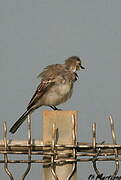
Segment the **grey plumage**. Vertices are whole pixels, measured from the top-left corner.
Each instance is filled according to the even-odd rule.
[[[33,111],[41,106],[50,106],[52,109],[57,110],[56,106],[66,101],[71,97],[73,90],[73,85],[76,80],[78,77],[76,71],[80,69],[80,68],[84,69],[85,68],[81,65],[81,61],[78,56],[73,56],[67,59],[66,59],[64,64],[56,64],[47,66],[38,76],[39,77],[41,77],[41,81],[37,89],[29,103],[26,111],[15,123],[10,130],[11,133],[15,133],[20,126],[25,120],[26,119],[28,114],[33,112]]]

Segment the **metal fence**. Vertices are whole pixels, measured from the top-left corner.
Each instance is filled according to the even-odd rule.
[[[42,163],[45,167],[49,166],[51,169],[51,173],[52,173],[55,180],[59,180],[55,167],[56,165],[63,166],[64,164],[68,164],[71,163],[72,165],[72,170],[69,174],[67,178],[67,180],[71,180],[72,177],[76,170],[77,163],[82,162],[87,162],[91,161],[93,165],[95,173],[99,176],[100,176],[102,172],[101,172],[97,166],[97,161],[114,161],[115,163],[115,168],[114,173],[113,171],[111,175],[113,179],[117,174],[119,170],[119,162],[121,159],[120,154],[121,156],[121,144],[117,144],[116,141],[116,137],[114,127],[114,122],[111,115],[110,117],[109,115],[110,129],[111,127],[112,144],[105,144],[105,142],[100,142],[99,144],[96,140],[96,123],[92,123],[92,142],[90,143],[77,142],[76,135],[75,121],[75,117],[73,114],[72,117],[73,128],[72,132],[73,144],[58,144],[58,135],[57,137],[58,127],[57,129],[54,123],[53,126],[52,142],[48,144],[44,144],[43,141],[37,140],[33,140],[31,134],[31,118],[29,114],[28,117],[28,139],[23,141],[19,140],[9,140],[7,136],[7,126],[6,122],[4,122],[3,127],[3,140],[0,140],[0,154],[3,154],[3,158],[0,162],[0,163],[4,163],[4,170],[11,180],[15,180],[12,174],[12,172],[10,172],[9,167],[11,163],[27,163],[27,167],[20,179],[24,180],[27,175],[31,169],[31,164],[34,163]],[[19,154],[23,155],[27,154],[28,158],[27,160],[10,160],[9,158],[9,154]],[[39,155],[40,159],[36,160],[32,158],[37,155]],[[71,150],[69,151],[65,152],[67,151],[65,150]]]

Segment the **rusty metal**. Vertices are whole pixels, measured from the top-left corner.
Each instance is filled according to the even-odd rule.
[[[51,171],[53,175],[53,178],[54,176],[55,180],[59,180],[59,179],[56,173],[55,159],[56,155],[55,154],[56,151],[55,148],[56,138],[57,140],[56,133],[57,135],[56,131],[56,127],[54,123],[53,125],[52,136],[52,149],[53,155],[51,157]]]
[[[73,124],[72,135],[73,143],[76,147],[77,144],[76,133],[76,122],[74,114],[72,116],[72,126]],[[77,162],[75,162],[77,161],[73,162],[72,170],[70,174],[67,178],[67,180],[70,180],[72,176],[73,176],[76,170],[77,166]],[[76,148],[74,148],[72,154],[73,152],[73,159],[76,159]]]
[[[17,140],[19,141],[13,140],[7,140],[7,153],[15,153],[19,152],[28,153],[28,140]],[[94,152],[93,148],[92,143],[82,142],[78,142],[77,145],[69,144],[63,145],[65,144],[55,144],[55,147],[58,148],[63,149],[61,148],[70,149],[77,148],[79,152]],[[40,152],[44,150],[46,152],[47,150],[52,148],[52,145],[50,144],[45,144],[40,140],[32,140],[32,146],[31,148],[32,152]],[[116,147],[118,150],[118,154],[121,154],[121,144],[105,144],[97,143],[96,146],[96,148],[100,148],[104,151],[105,149],[105,152],[113,152]],[[3,154],[5,152],[4,145],[4,141],[2,140],[0,140],[0,154]]]
[[[93,123],[92,126],[92,145],[95,152],[96,150],[96,123]]]
[[[28,128],[28,165],[26,170],[23,175],[22,174],[21,180],[24,180],[27,175],[29,172],[31,168],[31,118],[29,114],[27,118]]]
[[[93,167],[97,175],[100,175],[100,173],[97,167],[96,161],[98,156],[100,152],[100,149],[99,149],[96,151],[96,123],[93,123],[92,126],[92,144],[94,152],[97,152],[96,153],[95,157],[94,155],[92,159]]]
[[[114,127],[114,121],[112,117],[113,116],[109,116],[110,125],[111,129],[111,133],[113,144],[104,144],[104,142],[98,143],[96,141],[96,123],[93,123],[92,128],[92,142],[90,143],[81,142],[77,142],[76,136],[77,138],[76,122],[75,117],[76,116],[72,115],[72,122],[73,126],[72,133],[73,140],[72,144],[57,144],[57,129],[53,123],[52,140],[53,141],[48,144],[44,144],[42,141],[38,140],[32,140],[31,133],[31,118],[29,114],[28,119],[28,140],[24,141],[19,140],[19,141],[8,140],[7,137],[7,127],[6,122],[4,122],[3,131],[4,131],[3,140],[0,140],[0,154],[3,154],[4,156],[3,160],[0,160],[0,163],[4,163],[4,167],[5,171],[11,180],[14,180],[13,176],[8,167],[8,164],[17,163],[26,163],[28,164],[27,168],[21,178],[21,180],[24,180],[31,168],[31,163],[39,163],[46,164],[51,166],[51,171],[55,180],[59,180],[59,179],[56,173],[56,165],[61,165],[69,163],[73,163],[72,169],[70,173],[67,178],[67,180],[71,180],[71,179],[73,175],[76,170],[77,162],[87,162],[92,161],[94,169],[97,175],[101,174],[99,169],[98,168],[96,163],[99,161],[114,161],[116,167],[113,173],[112,174],[112,178],[114,178],[117,174],[119,170],[119,161],[121,161],[121,157],[118,155],[121,155],[121,144],[117,144],[116,139],[116,135]],[[8,158],[8,154],[24,154],[28,155],[28,159],[26,160],[9,160]],[[41,159],[35,160],[32,157],[39,154]],[[44,155],[48,156],[48,159],[42,159]]]
[[[3,127],[3,132],[4,146],[5,150],[4,155],[4,169],[6,173],[9,177],[11,180],[14,180],[13,176],[9,169],[8,168],[8,161],[7,148],[8,144],[7,146],[7,126],[6,122],[4,122]]]
[[[114,121],[111,115],[110,114],[109,119],[111,128],[111,132],[113,143],[114,144],[116,145],[116,135],[114,127]],[[115,158],[115,165],[116,167],[114,173],[112,174],[112,178],[114,178],[117,174],[119,170],[119,165],[118,152],[117,148],[114,148]]]
[[[98,168],[97,167],[97,163],[96,162],[98,158],[99,155],[100,157],[101,153],[101,149],[99,147],[96,152],[95,157],[94,155],[92,159],[93,167],[97,175],[98,176],[102,175],[101,174]],[[103,141],[101,144],[103,144],[105,142]],[[105,157],[105,154],[104,155]]]

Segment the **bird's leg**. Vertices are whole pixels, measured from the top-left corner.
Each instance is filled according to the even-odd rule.
[[[48,106],[51,107],[54,111],[55,109],[56,111],[55,106]]]
[[[55,106],[53,106],[55,110],[57,110],[59,109]]]
[[[56,106],[52,106],[56,109],[54,110],[60,110],[62,109],[58,109]]]
[[[56,106],[52,105],[54,106],[48,106],[50,107],[54,110],[60,110],[62,109],[58,109]]]

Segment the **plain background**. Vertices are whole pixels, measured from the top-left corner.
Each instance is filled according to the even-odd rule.
[[[121,1],[119,0],[65,0],[58,1],[54,0],[0,0],[0,120],[0,139],[2,139],[2,129],[3,121],[6,120],[9,129],[15,121],[24,111],[39,82],[40,81],[36,78],[38,74],[48,64],[62,63],[68,57],[74,55],[79,56],[82,60],[83,65],[86,69],[82,70],[78,73],[80,77],[77,83],[76,81],[73,97],[68,102],[59,106],[59,108],[78,111],[78,141],[85,142],[91,142],[92,132],[91,127],[93,122],[96,122],[97,126],[97,142],[101,142],[105,140],[106,143],[112,143],[109,123],[107,119],[110,114],[112,114],[115,121],[115,128],[117,132],[117,143],[121,143],[120,135],[121,133],[121,77]],[[41,130],[42,124],[40,118],[42,114],[42,110],[49,109],[48,107],[43,107],[33,113],[33,119],[32,123],[33,133],[33,138],[38,139],[42,136]],[[84,180],[87,179],[90,174],[95,174],[91,162],[89,163],[78,163],[78,179]],[[103,162],[98,164],[104,175],[110,175],[114,170],[115,166],[114,162]],[[42,179],[42,174],[40,174],[41,165],[32,164],[32,169],[26,179]],[[9,135],[9,139],[26,139],[27,135],[26,130],[26,122],[23,125],[15,135]],[[18,178],[24,171],[27,166],[18,164],[16,165],[10,165],[10,169],[14,171],[15,179],[20,179]],[[4,174],[3,165],[1,164],[0,180],[1,179],[7,180],[9,178]],[[121,169],[118,174],[120,177],[121,173]],[[0,155],[2,160],[3,155]]]

